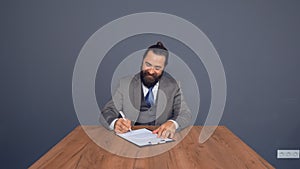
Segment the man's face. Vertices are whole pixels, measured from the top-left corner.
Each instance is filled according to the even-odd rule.
[[[147,87],[151,87],[155,85],[159,80],[164,70],[165,66],[165,56],[155,54],[152,50],[150,50],[145,57],[142,64],[142,80],[143,84]]]

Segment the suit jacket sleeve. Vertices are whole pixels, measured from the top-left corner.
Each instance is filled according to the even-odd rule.
[[[122,110],[122,105],[123,95],[120,89],[120,87],[119,86],[111,100],[105,105],[101,111],[100,118],[99,120],[102,125],[108,129],[109,129],[109,126],[114,119],[119,118],[120,118],[119,110]]]
[[[177,130],[181,130],[189,125],[192,120],[192,114],[185,101],[181,90],[179,86],[177,85],[175,92],[172,109],[173,111],[173,116],[171,119],[176,121],[177,122],[179,126]]]

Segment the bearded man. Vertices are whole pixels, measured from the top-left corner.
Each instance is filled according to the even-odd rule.
[[[169,52],[161,42],[157,42],[156,44],[149,47],[144,54],[140,72],[130,78],[125,78],[121,80],[119,86],[112,99],[104,107],[101,111],[100,121],[105,127],[118,133],[124,133],[129,131],[133,125],[154,125],[159,127],[152,132],[163,138],[173,138],[176,131],[179,131],[190,124],[192,116],[190,110],[184,100],[180,87],[176,81],[171,75],[164,71],[168,63]]]

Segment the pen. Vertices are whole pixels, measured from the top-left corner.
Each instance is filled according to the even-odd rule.
[[[125,121],[127,121],[127,119],[125,117],[124,113],[121,111],[119,111],[120,114]],[[132,130],[130,126],[129,130],[132,131]]]

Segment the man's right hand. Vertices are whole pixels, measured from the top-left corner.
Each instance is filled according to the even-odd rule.
[[[124,133],[128,132],[131,128],[131,121],[128,119],[119,118],[115,123],[114,130],[116,133]]]

